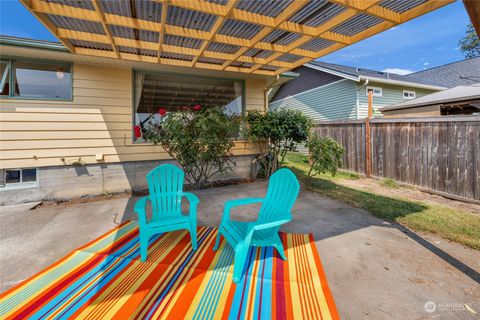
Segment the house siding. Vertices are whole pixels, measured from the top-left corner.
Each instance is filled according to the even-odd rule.
[[[343,78],[307,67],[303,66],[294,70],[294,71],[300,74],[300,76],[282,85],[272,99],[272,102],[284,99],[297,94],[334,82],[341,80]]]
[[[356,84],[353,80],[344,79],[319,87],[315,88],[305,92],[276,101],[271,102],[269,106],[272,111],[280,108],[296,109],[311,117],[315,121],[323,121],[343,119],[356,119]]]
[[[382,83],[369,82],[367,86],[370,87],[381,87],[383,92],[382,93],[382,97],[373,96],[373,116],[381,116],[382,114],[379,110],[379,108],[392,105],[398,103],[405,101],[403,97],[403,90],[415,91],[417,98],[437,91],[432,90],[422,89],[411,87],[407,87],[391,85],[387,85]],[[357,93],[359,105],[359,110],[358,119],[366,118],[368,115],[368,97],[366,93],[366,87],[361,85],[357,84]]]
[[[130,161],[146,161],[170,159],[167,153],[160,147],[147,144],[133,144],[132,139],[132,70],[128,68],[120,68],[102,67],[75,63],[73,67],[73,99],[69,101],[52,101],[5,98],[0,99],[0,169],[70,165],[79,161],[85,164],[112,163]],[[258,109],[265,110],[264,95],[266,82],[258,79],[246,80],[246,110]],[[258,151],[255,145],[244,142],[237,142],[234,148],[234,155],[250,155]],[[96,161],[96,154],[104,154],[104,161]]]

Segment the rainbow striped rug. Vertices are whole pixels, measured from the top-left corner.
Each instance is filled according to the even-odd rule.
[[[236,285],[232,282],[233,262],[233,250],[224,240],[218,252],[212,251],[217,232],[216,228],[202,227],[198,229],[198,251],[192,251],[189,234],[185,231],[171,232],[152,238],[147,262],[143,263],[139,260],[138,223],[129,221],[73,252],[53,265],[17,286],[0,295],[0,319],[44,319],[48,318],[115,319],[321,319],[339,319],[338,315],[311,235],[293,234],[281,234],[288,260],[283,262],[271,248],[251,249],[246,276]]]

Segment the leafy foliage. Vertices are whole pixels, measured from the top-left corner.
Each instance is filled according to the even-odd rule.
[[[466,58],[472,58],[480,56],[480,41],[472,24],[467,25],[466,36],[459,41],[460,50],[464,53]]]
[[[312,177],[319,173],[330,173],[333,177],[337,173],[337,169],[341,167],[344,150],[342,146],[334,140],[330,138],[320,138],[315,135],[311,135],[306,145],[309,149],[310,161],[310,168],[308,172],[308,177]]]
[[[284,109],[277,111],[262,113],[255,111],[248,113],[246,121],[248,126],[248,136],[251,141],[258,142],[261,152],[259,158],[263,171],[265,177],[269,177],[280,165],[284,160],[286,153],[293,150],[296,143],[301,143],[307,141],[312,124],[311,119],[298,110],[292,110]]]
[[[205,109],[179,112],[172,112],[165,115],[161,124],[157,126],[149,126],[144,135],[146,140],[162,146],[170,156],[177,160],[184,169],[186,178],[194,188],[199,189],[207,185],[210,178],[216,174],[232,171],[234,164],[231,150],[234,144],[233,137],[238,132],[239,126],[238,117],[225,115],[222,108],[203,108]]]

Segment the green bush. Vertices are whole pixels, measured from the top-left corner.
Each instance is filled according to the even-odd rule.
[[[300,143],[305,142],[308,138],[312,124],[311,119],[298,110],[292,110],[284,109],[277,111],[272,111],[264,113],[257,111],[253,111],[248,113],[246,120],[248,127],[248,137],[250,141],[258,142],[261,153],[259,160],[263,171],[263,175],[267,178],[283,163],[286,153],[294,150],[295,143]]]
[[[208,185],[210,178],[216,174],[232,171],[234,164],[231,150],[234,145],[234,136],[238,133],[240,121],[238,117],[226,115],[221,108],[207,108],[197,111],[190,110],[188,111],[167,113],[160,125],[147,127],[144,136],[146,140],[162,146],[170,156],[177,160],[184,170],[186,179],[196,190]]]
[[[310,168],[308,172],[308,177],[312,177],[320,173],[329,173],[335,176],[338,170],[342,165],[342,159],[344,152],[344,150],[342,146],[334,140],[330,138],[320,138],[315,135],[311,135],[306,145],[308,147],[309,151]]]

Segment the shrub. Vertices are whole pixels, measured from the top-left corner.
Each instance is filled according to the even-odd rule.
[[[308,174],[309,178],[321,173],[329,173],[335,176],[337,172],[338,168],[340,168],[342,164],[342,159],[344,152],[344,150],[342,146],[334,140],[330,138],[320,138],[315,135],[311,135],[306,145],[308,147],[309,151],[310,168]]]
[[[184,170],[187,181],[196,189],[200,189],[208,184],[210,178],[216,174],[232,171],[234,164],[231,150],[234,144],[234,135],[238,133],[239,125],[238,117],[226,115],[221,108],[205,108],[203,109],[169,113],[164,116],[160,125],[148,127],[144,136],[146,140],[162,146],[170,156],[177,160]]]
[[[259,143],[260,151],[259,161],[262,166],[264,176],[268,178],[283,163],[286,153],[294,150],[295,143],[300,143],[305,142],[308,138],[312,123],[311,119],[298,110],[293,110],[283,109],[283,110],[261,113],[257,111],[253,111],[248,113],[246,120],[248,127],[248,136],[250,140]]]

